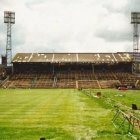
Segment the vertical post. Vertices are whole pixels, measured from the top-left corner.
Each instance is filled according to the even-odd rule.
[[[52,70],[53,72],[53,76],[55,73],[54,68],[54,64],[53,65]]]
[[[94,68],[94,64],[92,64],[92,71],[93,75],[95,71]]]
[[[78,90],[78,80],[76,80],[76,87]]]

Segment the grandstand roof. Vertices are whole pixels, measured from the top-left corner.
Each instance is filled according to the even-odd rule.
[[[46,62],[51,63],[114,63],[127,62],[131,62],[132,60],[130,53],[17,53],[13,59],[13,63],[48,63]]]

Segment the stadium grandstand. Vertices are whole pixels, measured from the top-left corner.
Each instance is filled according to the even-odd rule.
[[[3,88],[115,88],[121,86],[125,86],[128,88],[135,88],[135,87],[139,88],[140,83],[139,78],[132,73],[132,55],[129,53],[125,53],[120,53],[17,53],[13,59],[13,72],[2,85]]]
[[[5,78],[6,80],[6,71],[4,67],[2,67],[4,66],[0,64],[0,86],[1,86],[4,80]]]

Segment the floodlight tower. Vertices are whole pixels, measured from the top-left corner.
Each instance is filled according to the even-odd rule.
[[[136,74],[140,74],[140,60],[139,45],[139,30],[138,26],[140,23],[140,12],[132,12],[131,15],[131,24],[133,24],[134,31],[133,32],[133,59],[132,72]]]
[[[12,31],[11,33],[12,29],[11,31],[12,27],[12,24],[15,24],[15,12],[8,11],[4,11],[4,23],[8,24],[7,25],[7,35],[6,50],[6,60],[7,58],[6,62],[7,60],[6,65],[8,66],[12,66]]]

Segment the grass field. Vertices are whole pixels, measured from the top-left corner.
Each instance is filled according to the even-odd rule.
[[[117,129],[113,126],[111,121],[114,114],[111,107],[105,106],[101,103],[100,99],[95,98],[91,98],[87,96],[81,92],[74,89],[13,89],[0,89],[0,140],[38,140],[42,137],[53,140],[111,140],[130,140],[131,138],[123,134]],[[123,92],[116,90],[101,90],[102,94],[114,99],[128,106],[135,102],[135,103],[139,105],[140,97],[140,91],[131,91]],[[121,97],[113,96],[117,94],[122,94],[125,95]],[[96,92],[96,89],[91,92]]]

